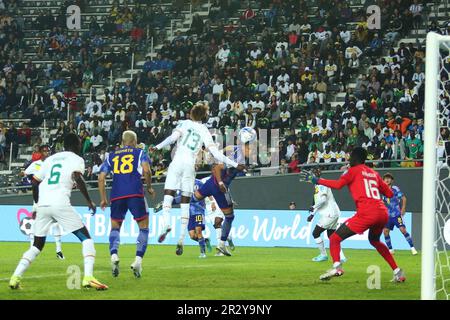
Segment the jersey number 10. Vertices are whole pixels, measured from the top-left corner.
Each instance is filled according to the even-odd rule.
[[[114,164],[113,173],[116,174],[124,174],[131,173],[133,170],[133,164],[134,156],[130,154],[121,157],[119,156],[114,157],[112,160]]]
[[[381,199],[379,191],[377,185],[377,181],[373,180],[363,179],[364,181],[365,190],[367,198],[378,199],[378,200]]]

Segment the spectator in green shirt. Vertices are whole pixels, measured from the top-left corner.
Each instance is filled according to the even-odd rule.
[[[407,152],[408,156],[407,157],[411,159],[418,159],[422,157],[423,147],[421,140],[416,137],[414,131],[410,131],[410,138],[406,140],[406,147],[408,151]]]

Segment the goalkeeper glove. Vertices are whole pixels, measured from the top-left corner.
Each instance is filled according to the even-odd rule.
[[[312,172],[306,170],[301,172],[300,171],[299,177],[300,175],[300,181],[305,182],[309,182],[317,185],[319,178],[315,176]]]

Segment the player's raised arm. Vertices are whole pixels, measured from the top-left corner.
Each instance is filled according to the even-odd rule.
[[[163,148],[174,143],[180,138],[181,134],[181,133],[180,129],[176,128],[175,128],[170,136],[168,137],[159,144],[152,148],[151,147],[151,151],[164,149]]]
[[[100,205],[103,211],[105,209],[108,203],[107,199],[106,190],[106,185],[105,187],[106,182],[106,178],[107,174],[111,171],[111,167],[108,158],[106,158],[100,169],[100,172],[98,176],[98,187],[100,195],[100,199],[101,199]]]
[[[351,182],[353,178],[352,170],[350,169],[345,172],[341,176],[338,180],[332,180],[320,178],[308,171],[302,171],[300,174],[300,181],[310,182],[310,183],[322,185],[333,189],[340,189]]]
[[[88,204],[88,206],[91,210],[93,216],[96,212],[96,206],[94,202],[91,199],[87,190],[87,189],[83,176],[81,172],[75,171],[72,175],[73,179],[75,182],[78,188],[85,198]]]

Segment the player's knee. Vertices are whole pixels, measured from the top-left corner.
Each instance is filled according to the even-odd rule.
[[[316,227],[315,229],[314,229],[312,234],[314,239],[316,239],[320,237],[321,236],[322,230],[321,229]]]
[[[234,219],[235,218],[234,213],[229,213],[231,214],[225,214],[225,220],[230,221],[228,222],[232,222]]]
[[[91,238],[87,229],[85,228],[87,227],[83,227],[83,228],[77,230],[72,233],[82,242],[86,240]]]
[[[336,230],[334,229],[329,229],[331,230],[327,230],[327,234],[328,238],[330,238]]]
[[[189,202],[192,196],[192,192],[190,192],[182,191],[181,194],[182,198],[184,197],[185,199],[186,197]],[[183,198],[182,200],[184,200]]]
[[[222,220],[223,221],[221,218],[218,222],[217,219],[214,223],[214,228],[216,229],[221,228],[222,224]]]
[[[46,238],[47,237],[36,237],[36,236],[34,237],[33,246],[35,247],[41,251],[43,250],[45,244]]]
[[[342,238],[336,233],[338,232],[334,232],[329,238],[330,243],[332,242],[334,243],[343,241],[342,240]]]
[[[373,234],[369,233],[368,239],[370,244],[373,246],[374,246],[374,244],[379,242],[380,240],[380,235],[378,234]]]

